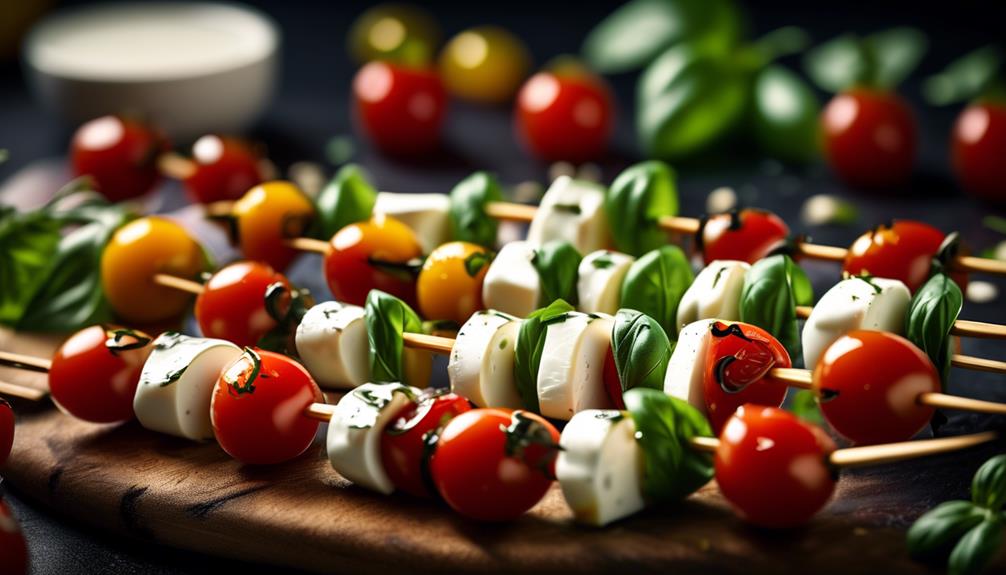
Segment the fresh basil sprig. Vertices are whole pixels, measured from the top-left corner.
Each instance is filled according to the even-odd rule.
[[[662,390],[664,377],[673,347],[662,327],[651,317],[632,309],[620,309],[616,315],[611,340],[612,350],[622,391],[640,387]]]
[[[548,325],[559,320],[575,308],[562,299],[551,302],[548,306],[533,312],[521,323],[515,345],[514,372],[518,393],[525,407],[529,410],[536,413],[540,412],[537,390],[537,377]]]
[[[578,294],[577,290],[578,270],[582,256],[572,244],[563,240],[553,240],[543,244],[540,248],[536,249],[531,263],[537,271],[540,279],[540,288],[539,305],[543,307],[553,301],[561,299],[565,300],[574,306],[578,304]]]
[[[914,294],[906,316],[906,337],[927,354],[940,373],[943,383],[947,383],[949,379],[953,349],[950,332],[960,313],[963,303],[963,295],[958,285],[945,273],[937,272]]]
[[[753,135],[761,150],[772,157],[785,161],[798,163],[811,161],[818,156],[820,149],[819,121],[821,106],[816,94],[804,80],[784,66],[773,64],[760,71],[754,81],[751,107]]]
[[[807,74],[823,91],[838,92],[859,85],[891,90],[902,82],[917,66],[928,48],[928,39],[922,31],[908,27],[899,27],[886,30],[861,38],[853,34],[845,34],[819,45],[805,55],[804,65]]]
[[[361,167],[355,164],[347,164],[341,168],[333,178],[319,194],[315,201],[318,217],[319,235],[326,240],[347,225],[369,219],[376,201],[377,192],[370,183]]]
[[[674,172],[665,162],[653,160],[638,163],[624,170],[613,182],[605,195],[604,207],[615,245],[619,251],[636,256],[657,248],[667,243],[667,234],[659,225],[659,218],[677,214],[679,205]]]
[[[788,255],[778,254],[757,261],[746,273],[739,303],[740,320],[763,328],[776,338],[787,350],[791,357],[801,357],[801,337],[796,315],[796,306],[810,304],[813,300],[813,292],[810,282],[805,273]]]
[[[644,255],[633,263],[627,272],[622,286],[620,298],[621,307],[635,309],[649,316],[658,322],[670,339],[676,339],[677,329],[677,310],[681,299],[694,279],[693,273],[687,258],[681,249],[673,245],[666,245]]]
[[[480,171],[469,176],[457,184],[450,193],[449,215],[451,226],[451,237],[455,240],[471,242],[489,248],[495,248],[497,241],[498,222],[486,214],[486,205],[492,202],[502,201],[502,193],[500,185],[492,174]]]
[[[1006,91],[1006,72],[1003,65],[1004,56],[1001,49],[993,44],[968,53],[950,64],[941,72],[928,78],[923,85],[923,94],[932,105],[947,105],[962,101],[992,96],[998,94],[1001,98]]]
[[[713,476],[712,454],[697,451],[691,448],[688,441],[694,437],[713,437],[710,424],[702,414],[688,403],[657,390],[645,388],[635,388],[625,393],[624,400],[635,424],[637,441],[644,454],[643,494],[651,502],[677,502],[705,485]]]
[[[407,303],[392,295],[379,290],[370,290],[365,303],[365,315],[368,337],[372,378],[376,382],[400,382],[410,386],[412,382],[407,381],[402,359],[404,346],[403,333],[408,332],[419,333],[422,329],[422,321],[416,313]],[[425,385],[425,382],[413,382],[421,385]]]

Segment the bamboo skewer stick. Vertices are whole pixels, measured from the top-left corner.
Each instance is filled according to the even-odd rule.
[[[0,381],[0,395],[19,398],[35,402],[40,401],[47,396],[47,392],[43,390],[21,385]]]
[[[198,282],[163,273],[156,273],[153,279],[155,283],[165,287],[171,288],[197,295],[202,293],[204,288],[202,284]]]
[[[963,320],[957,319],[949,332],[953,335],[995,339],[1006,339],[1006,326],[998,324],[969,320]],[[804,319],[809,318],[813,310],[813,306],[797,306],[795,310],[797,318]]]
[[[6,351],[0,351],[0,365],[37,372],[45,373],[50,370],[52,362],[47,359]]]

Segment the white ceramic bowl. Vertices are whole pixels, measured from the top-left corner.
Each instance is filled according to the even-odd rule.
[[[29,84],[46,106],[74,125],[108,113],[133,112],[143,114],[176,140],[191,139],[210,132],[235,134],[243,131],[261,115],[270,101],[278,72],[279,31],[276,25],[260,12],[234,4],[189,2],[105,4],[65,10],[47,18],[35,26],[25,41],[24,58]]]

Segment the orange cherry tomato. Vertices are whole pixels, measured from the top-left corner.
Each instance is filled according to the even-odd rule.
[[[854,276],[863,274],[902,281],[913,293],[926,282],[930,274],[932,259],[938,252],[945,238],[943,232],[925,223],[908,220],[896,220],[890,225],[882,225],[866,232],[854,241],[850,247],[843,266],[844,272]],[[964,289],[967,284],[967,275],[959,272],[952,274],[956,282]]]
[[[263,180],[260,155],[246,142],[238,139],[213,135],[206,135],[197,140],[192,148],[192,158],[195,170],[184,181],[185,188],[194,201],[205,204],[226,200],[237,200],[246,192]]]
[[[15,575],[28,575],[29,557],[27,545],[18,522],[5,502],[0,499],[0,568],[4,574]]]
[[[418,277],[416,288],[419,309],[423,318],[438,320],[450,320],[460,325],[465,323],[474,313],[484,308],[482,297],[483,282],[493,255],[481,246],[466,242],[456,241],[444,244],[434,249],[426,258]]]
[[[783,220],[771,212],[755,209],[745,209],[738,212],[723,213],[710,216],[701,228],[698,238],[704,261],[707,265],[716,260],[735,260],[753,263],[763,258],[785,245],[790,230]]]
[[[88,175],[93,179],[99,192],[114,202],[134,198],[145,194],[153,189],[160,179],[157,163],[158,155],[169,148],[167,141],[152,127],[141,122],[117,116],[104,116],[88,122],[79,127],[73,136],[70,154],[74,172],[77,176]]]
[[[303,236],[314,216],[313,204],[294,183],[283,181],[269,181],[251,188],[233,206],[232,215],[235,219],[239,247],[246,259],[264,262],[278,270],[284,270],[299,252],[285,244],[287,240]]]
[[[268,265],[256,262],[241,261],[231,264],[219,270],[205,283],[203,291],[196,299],[195,315],[204,336],[228,340],[242,347],[256,345],[260,339],[278,324],[270,314],[266,306],[267,291],[274,284],[281,284],[288,292],[291,286],[285,276],[275,271]]]
[[[605,153],[614,124],[614,114],[611,91],[603,79],[583,70],[574,72],[554,71],[539,72],[526,81],[518,93],[516,117],[518,130],[531,151],[540,158],[550,161],[564,160],[575,162],[583,162],[597,159]]]
[[[412,307],[416,306],[415,278],[410,270],[393,269],[395,264],[402,264],[422,255],[422,249],[412,230],[400,221],[378,213],[366,222],[358,222],[344,227],[331,238],[329,252],[325,255],[324,269],[328,285],[335,299],[341,302],[361,306],[365,304],[367,295],[373,288],[385,291],[407,302]]]
[[[526,76],[529,67],[530,59],[527,49],[519,38],[505,29],[495,26],[483,26],[466,30],[453,37],[442,50],[439,61],[441,75],[448,90],[460,98],[482,103],[501,104],[511,99]]]
[[[4,466],[11,452],[13,444],[15,429],[15,416],[11,405],[4,399],[0,397],[0,467]]]

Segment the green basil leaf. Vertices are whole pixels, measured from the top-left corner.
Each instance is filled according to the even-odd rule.
[[[872,51],[875,64],[874,75],[872,85],[886,89],[893,89],[904,81],[917,67],[928,48],[928,39],[924,32],[918,29],[910,27],[896,27],[873,34],[865,39]]]
[[[813,83],[824,91],[836,93],[863,81],[871,75],[870,64],[866,56],[860,39],[855,34],[844,34],[817,46],[806,53],[803,60],[804,70]]]
[[[574,311],[574,307],[562,299],[551,302],[548,306],[533,312],[521,323],[515,345],[514,372],[518,392],[524,405],[528,410],[536,413],[540,411],[537,392],[537,377],[548,324],[563,314]]]
[[[802,419],[819,426],[824,426],[825,422],[814,392],[806,389],[801,389],[792,394],[789,407],[790,411]]]
[[[991,458],[982,465],[973,477],[972,488],[972,501],[977,505],[998,513],[1006,503],[1006,453]]]
[[[362,169],[357,164],[348,164],[342,167],[316,198],[316,206],[321,237],[327,240],[346,225],[370,219],[377,193],[367,179]]]
[[[619,251],[636,256],[657,248],[667,243],[667,233],[659,225],[660,217],[677,215],[679,206],[674,172],[667,164],[654,160],[638,163],[625,169],[613,182],[605,195],[605,210],[615,244]]]
[[[664,330],[654,319],[640,312],[630,309],[619,309],[616,315],[611,340],[612,350],[622,391],[640,387],[663,390],[664,377],[673,347]]]
[[[768,155],[787,162],[804,163],[817,158],[820,152],[819,120],[821,105],[815,93],[798,75],[781,65],[769,65],[756,76],[753,93],[753,134],[761,150]]]
[[[492,202],[502,201],[502,190],[495,177],[487,172],[476,172],[458,183],[450,193],[449,215],[451,224],[451,237],[455,240],[471,242],[489,248],[495,247],[497,240],[498,222],[486,214],[486,205]]]
[[[990,45],[971,52],[950,64],[940,73],[928,78],[923,85],[923,94],[932,105],[946,105],[977,98],[988,90],[994,83],[1003,67],[1003,54],[997,46]]]
[[[804,67],[811,80],[825,91],[839,92],[855,85],[863,85],[888,90],[895,88],[917,67],[928,46],[928,40],[924,33],[914,28],[898,27],[876,33],[861,39],[853,34],[845,34],[822,44],[808,52],[804,60]]]
[[[15,324],[23,315],[26,307],[40,287],[44,284],[47,272],[60,242],[60,222],[42,211],[20,214],[13,208],[2,206],[0,210],[0,252],[3,256],[0,260],[0,322],[9,325]]]
[[[740,320],[761,327],[779,340],[792,357],[800,357],[801,343],[800,332],[796,316],[797,295],[803,301],[812,300],[812,290],[804,272],[787,255],[777,254],[758,261],[746,273],[739,304]]]
[[[946,558],[963,535],[984,520],[985,513],[969,501],[949,501],[939,505],[918,518],[907,532],[907,543],[909,554],[916,559],[927,559]]]
[[[422,322],[414,310],[402,300],[392,295],[379,290],[370,290],[365,303],[365,316],[367,327],[372,378],[376,382],[400,382],[410,386],[414,383],[425,386],[427,382],[412,382],[404,381],[405,375],[402,365],[402,358],[404,346],[403,332],[422,333]]]
[[[945,385],[949,380],[953,347],[950,332],[962,308],[963,298],[961,290],[951,278],[943,273],[936,273],[917,291],[913,297],[906,316],[906,337],[927,354],[940,373]]]
[[[635,309],[653,318],[664,330],[670,339],[675,339],[677,332],[677,309],[681,299],[694,279],[693,273],[687,258],[679,247],[672,245],[666,245],[658,249],[651,251],[635,261],[629,268],[624,279],[620,297],[621,307]]]
[[[965,534],[951,552],[948,563],[948,574],[953,575],[971,575],[979,573],[991,560],[1002,545],[1004,530],[1003,520],[998,517],[990,517],[973,528]]]
[[[543,307],[553,301],[562,299],[575,306],[578,301],[577,283],[578,279],[578,268],[582,259],[581,255],[572,244],[563,240],[553,240],[545,243],[536,250],[531,262],[539,274],[541,291],[539,298],[539,305]]]
[[[694,450],[689,443],[691,437],[713,437],[709,423],[701,413],[686,402],[657,390],[645,388],[635,388],[625,393],[624,400],[636,426],[636,439],[644,454],[643,494],[649,500],[655,502],[673,502],[680,501],[706,484],[713,476],[713,459],[711,454]]]

